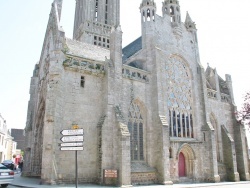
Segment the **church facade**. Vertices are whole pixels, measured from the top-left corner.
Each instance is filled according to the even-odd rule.
[[[54,0],[52,6],[41,55],[39,63],[35,65],[30,87],[30,98],[27,115],[25,160],[23,174],[27,176],[41,176],[42,182],[48,184],[73,183],[75,176],[75,151],[60,151],[61,130],[71,129],[73,124],[84,130],[84,151],[78,151],[78,183],[116,184],[114,185],[125,186],[140,184],[169,184],[181,182],[212,182],[249,180],[248,158],[246,138],[243,125],[238,123],[234,114],[235,108],[231,76],[227,74],[224,79],[217,74],[216,70],[208,66],[205,70],[200,61],[196,26],[187,12],[185,23],[181,21],[181,12],[178,0],[162,0],[162,16],[156,15],[156,5],[154,0],[142,0],[140,5],[141,29],[142,33],[140,37],[122,49],[122,31],[120,25],[120,0],[76,0],[74,31],[73,39],[66,38],[64,32],[60,26],[62,0]],[[112,170],[118,172],[116,177],[107,177],[104,170]]]

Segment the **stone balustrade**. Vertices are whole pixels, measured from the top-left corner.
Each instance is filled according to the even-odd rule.
[[[123,77],[131,79],[140,81],[144,82],[148,82],[149,81],[148,74],[150,73],[144,70],[138,69],[127,65],[123,65],[122,72]]]
[[[75,57],[67,57],[65,61],[63,62],[63,66],[66,67],[73,69],[77,69],[76,70],[85,72],[91,74],[103,74],[105,73],[104,68],[104,64],[101,62],[96,62],[90,61]]]
[[[231,102],[230,96],[226,94],[222,93],[221,94],[221,101],[224,102],[229,102],[227,103]]]
[[[98,22],[93,22],[93,25],[99,26],[101,28],[107,29],[111,30],[111,26],[109,25]]]
[[[207,93],[208,97],[213,99],[217,100],[217,91],[210,89],[207,88]],[[221,94],[221,101],[224,102],[230,103],[231,102],[230,95],[222,93]]]
[[[213,99],[217,99],[217,91],[211,89],[207,89],[207,95],[208,97]]]

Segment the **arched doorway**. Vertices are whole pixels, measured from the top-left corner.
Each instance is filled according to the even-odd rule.
[[[179,170],[179,177],[185,177],[186,175],[185,159],[185,157],[183,153],[181,152],[180,151],[178,164]]]
[[[178,173],[179,177],[184,177],[191,178],[195,177],[194,168],[195,170],[195,154],[193,150],[189,144],[185,143],[180,147],[178,152],[177,153],[176,157],[178,161]]]

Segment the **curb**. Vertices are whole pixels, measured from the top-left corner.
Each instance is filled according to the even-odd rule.
[[[187,185],[181,184],[175,184],[171,187],[176,188],[192,188],[197,187],[195,188],[206,187],[215,187],[224,186],[231,185],[235,185],[237,186],[239,184],[249,184],[250,182],[250,181],[241,181],[239,182],[224,182],[216,183],[200,184],[191,184]],[[175,187],[176,186],[178,187]]]
[[[216,187],[228,185],[236,185],[237,187],[237,184],[249,184],[250,182],[250,181],[242,181],[238,182],[225,182],[210,184],[191,184],[187,185],[183,184],[174,184],[166,187],[173,188],[189,188],[208,187],[212,187],[210,186]],[[31,185],[23,185],[10,183],[9,185],[16,187],[34,188],[36,188],[40,186],[38,185],[33,186]],[[133,186],[131,187],[140,188],[160,187],[159,188],[162,186],[160,185],[151,185],[145,186],[141,185],[143,186]],[[78,185],[81,187],[85,187],[84,185]],[[105,188],[105,186],[101,186],[99,187],[103,187]],[[53,188],[53,186],[50,187]],[[87,185],[86,187],[87,188]]]
[[[35,187],[24,185],[19,185],[10,183],[9,185],[16,187],[20,187],[31,188],[37,188]]]

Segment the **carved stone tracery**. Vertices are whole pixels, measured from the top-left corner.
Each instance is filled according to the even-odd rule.
[[[166,64],[166,68],[167,88],[167,105],[169,109],[170,131],[170,135],[174,137],[188,137],[193,138],[193,128],[192,105],[192,97],[191,90],[192,92],[191,79],[191,75],[187,66],[185,62],[181,57],[177,56],[173,56],[169,58]]]

